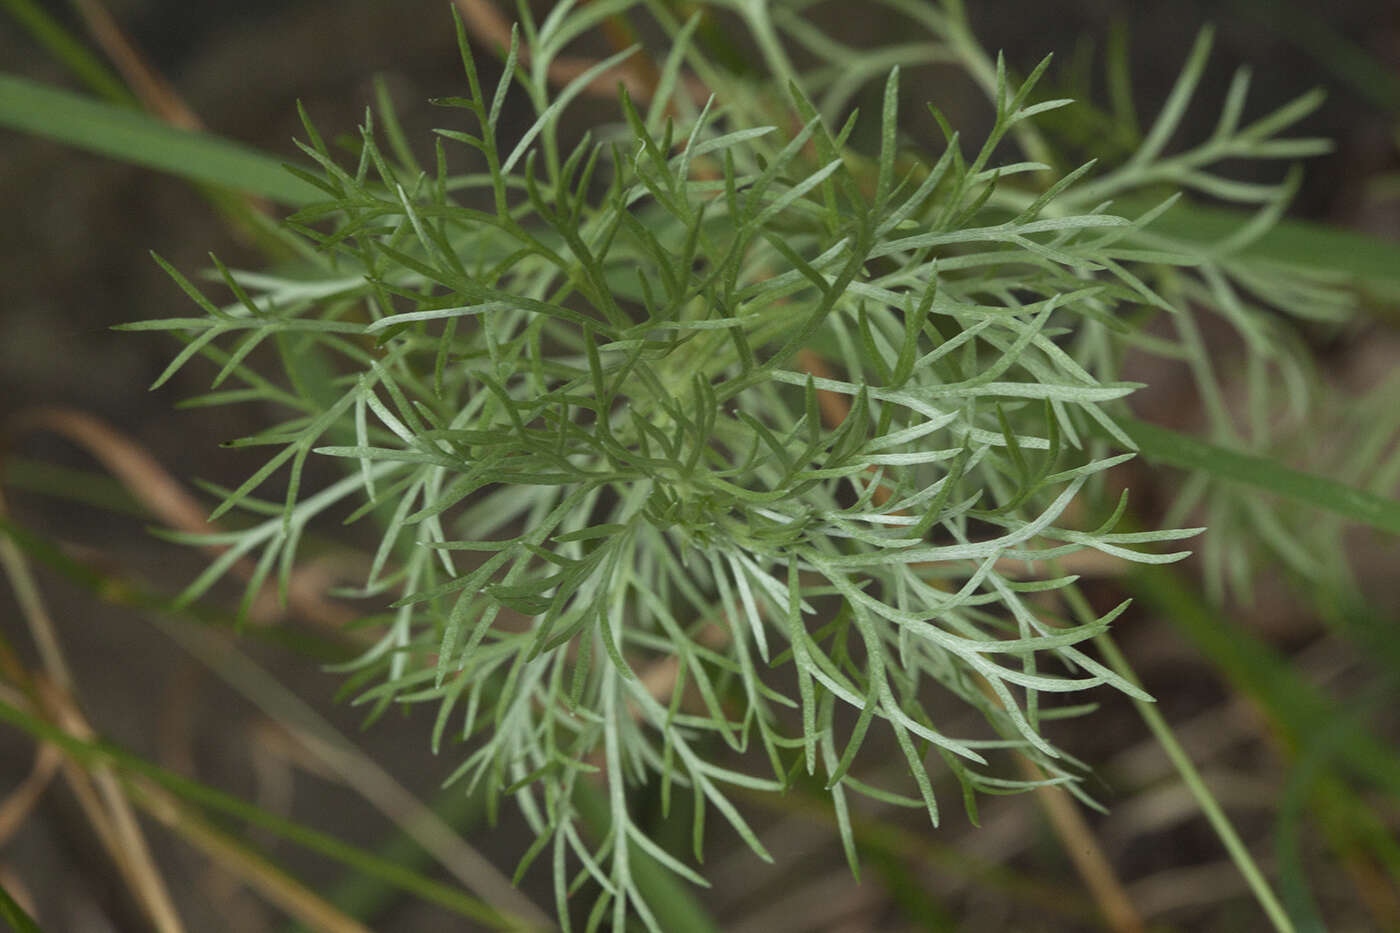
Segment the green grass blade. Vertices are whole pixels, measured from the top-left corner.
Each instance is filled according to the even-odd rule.
[[[1153,463],[1209,473],[1218,478],[1240,483],[1325,510],[1390,533],[1400,535],[1400,502],[1320,476],[1289,468],[1271,459],[1238,452],[1133,418],[1122,418],[1117,422],[1139,447],[1142,457]]]
[[[210,135],[174,128],[151,116],[12,75],[0,74],[0,126],[58,141],[85,150],[202,183],[262,196],[288,206],[299,206],[322,198],[320,191],[285,171],[278,159],[242,145]]]
[[[67,29],[34,0],[0,0],[0,7],[29,32],[30,36],[94,92],[113,103],[136,107],[136,99],[117,76],[79,40],[72,36]]]
[[[1287,263],[1296,267],[1349,274],[1364,285],[1382,288],[1390,296],[1400,289],[1400,243],[1322,224],[1282,218],[1272,227],[1240,250],[1239,256]],[[1230,208],[1201,206],[1182,199],[1153,221],[1150,229],[1152,233],[1201,244],[1215,243],[1237,232],[1250,218],[1246,211]],[[1114,212],[1136,217],[1160,203],[1160,198],[1142,198],[1132,196],[1114,201]]]
[[[1231,5],[1245,14],[1254,26],[1281,35],[1306,53],[1337,80],[1379,109],[1400,113],[1400,76],[1360,44],[1349,39],[1338,30],[1332,21],[1303,4],[1281,0],[1235,0]]]
[[[511,922],[491,906],[459,890],[426,877],[333,837],[284,818],[203,783],[178,775],[106,741],[80,739],[54,725],[10,704],[0,701],[0,719],[39,739],[53,743],[78,760],[90,766],[105,763],[128,775],[139,775],[190,802],[259,827],[324,856],[378,877],[425,900],[497,928],[511,927]]]
[[[34,459],[6,457],[0,476],[6,486],[33,494],[52,497],[97,508],[107,512],[149,519],[151,515],[118,481],[106,475],[87,470],[64,467]]]
[[[2,885],[0,885],[0,916],[14,933],[42,933],[41,929],[28,913],[18,904]]]
[[[1296,748],[1308,736],[1334,729],[1343,716],[1331,697],[1302,678],[1273,648],[1210,609],[1179,573],[1165,567],[1138,568],[1124,580],[1128,593],[1171,620],[1175,630],[1182,634],[1240,691],[1268,711],[1284,740]],[[1400,756],[1389,743],[1369,732],[1356,732],[1336,753],[1337,764],[1347,773],[1392,796],[1400,794]]]
[[[173,598],[150,587],[138,580],[82,563],[65,552],[56,542],[18,524],[8,517],[0,516],[0,535],[7,538],[30,559],[84,590],[99,602],[128,609],[156,613],[181,623],[234,631],[238,622],[232,614],[203,604],[177,606]],[[245,629],[242,637],[274,645],[280,650],[323,664],[340,664],[349,660],[360,650],[343,640],[290,626],[252,626]],[[80,470],[71,474],[75,482],[87,482]],[[134,515],[149,515],[139,505],[133,504]],[[14,471],[6,470],[6,480],[13,482]],[[75,501],[87,501],[79,496]]]
[[[1154,703],[1133,699],[1134,705],[1197,802],[1250,888],[1274,929],[1280,933],[1294,933],[1296,928],[1265,877],[1214,796]],[[1109,636],[1103,635],[1095,639],[1109,664],[1122,676],[1133,679],[1133,670]]]
[[[398,895],[396,887],[389,881],[362,870],[349,869],[325,893],[326,899],[337,908],[355,918],[371,922],[393,905]],[[486,805],[483,793],[468,794],[458,785],[437,794],[430,804],[431,809],[446,823],[465,837],[468,829],[480,823],[485,815]],[[414,872],[426,872],[432,869],[433,857],[401,829],[394,832],[376,851],[380,858]],[[284,928],[290,933],[305,929],[294,924]]]

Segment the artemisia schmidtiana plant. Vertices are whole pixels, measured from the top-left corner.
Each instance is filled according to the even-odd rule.
[[[1317,103],[1309,97],[1251,124],[1240,123],[1248,75],[1237,81],[1207,142],[1165,157],[1205,61],[1203,39],[1154,125],[1113,162],[1058,168],[1036,118],[1072,103],[1036,94],[1049,59],[1019,79],[974,43],[959,4],[884,0],[920,38],[895,48],[855,49],[817,28],[803,4],[732,0],[710,4],[747,28],[763,75],[727,71],[696,40],[703,12],[683,18],[666,2],[559,3],[538,23],[524,6],[498,82],[489,87],[458,24],[466,93],[446,98],[432,163],[421,167],[390,111],[366,117],[355,156],[343,163],[306,121],[311,168],[296,171],[325,195],[288,219],[287,238],[304,257],[293,273],[218,270],[233,299],[221,306],[167,266],[203,314],[134,325],[172,332],[186,344],[160,382],[198,355],[219,366],[207,404],[261,403],[284,420],[239,442],[273,454],[214,511],[250,514],[239,530],[187,539],[228,548],[184,593],[196,599],[244,556],[258,557],[247,598],[292,569],[303,531],[330,512],[374,525],[380,541],[358,595],[382,601],[375,643],[348,668],[363,702],[435,706],[434,751],[459,757],[462,788],[512,796],[538,836],[520,869],[546,855],[565,924],[574,890],[597,896],[587,925],[658,924],[635,883],[630,862],[642,852],[694,882],[698,872],[639,828],[628,798],[654,784],[664,811],[687,794],[697,859],[706,819],[715,812],[762,857],[768,853],[731,798],[732,788],[779,793],[798,779],[826,785],[852,863],[851,794],[920,809],[940,821],[930,773],[952,773],[965,801],[1030,786],[1003,767],[1010,749],[1078,795],[1078,769],[1042,735],[1041,720],[1085,709],[1040,697],[1104,688],[1142,695],[1085,647],[1124,609],[1072,622],[1055,597],[1076,578],[1052,568],[1088,550],[1148,564],[1178,560],[1188,530],[1121,531],[1122,503],[1095,515],[1085,494],[1134,448],[1115,420],[1136,385],[1118,374],[1128,349],[1189,357],[1200,338],[1194,315],[1220,312],[1241,332],[1261,375],[1277,369],[1300,396],[1307,389],[1268,309],[1337,316],[1347,309],[1323,284],[1239,260],[1238,249],[1276,218],[1292,187],[1239,184],[1210,171],[1219,159],[1306,157],[1319,143],[1277,136]],[[1154,235],[1152,222],[1182,187],[1261,206],[1257,221],[1209,250]],[[963,139],[935,108],[914,107],[900,71],[933,62],[959,64],[987,91],[990,132]],[[550,63],[609,17],[631,18],[668,41],[656,50],[624,48],[558,86]],[[582,132],[566,115],[579,95],[649,55],[656,74],[645,98],[619,91],[610,117]],[[573,802],[580,782],[600,783],[611,811],[606,836],[583,832]],[[300,479],[311,456],[343,463],[340,479],[311,490]],[[874,734],[893,738],[901,768],[861,755]],[[911,145],[903,129],[921,119],[944,138],[931,152]],[[980,712],[985,728],[950,728],[951,697]],[[504,113],[534,112],[523,132],[505,131]],[[251,364],[262,345],[276,347],[280,368]],[[848,106],[872,81],[873,114]],[[274,481],[285,487],[279,503],[253,497]]]

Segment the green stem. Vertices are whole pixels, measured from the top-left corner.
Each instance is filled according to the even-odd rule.
[[[1153,703],[1133,699],[1137,710],[1185,784],[1278,933],[1296,933],[1296,929],[1253,857],[1164,718]],[[1110,635],[1096,636],[1095,642],[1111,668],[1128,682],[1141,687],[1135,672]],[[1096,615],[1076,586],[1065,588],[1066,599],[1077,616],[1084,621],[1092,621]]]

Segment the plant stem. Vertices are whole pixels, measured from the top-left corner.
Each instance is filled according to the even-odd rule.
[[[1296,933],[1296,929],[1253,857],[1176,737],[1170,726],[1152,703],[1133,699],[1135,707],[1200,807],[1275,929],[1279,933]],[[1135,672],[1109,634],[1096,636],[1094,641],[1112,669],[1131,684],[1142,686]],[[1076,586],[1071,586],[1064,589],[1066,599],[1077,617],[1092,620],[1096,615]]]

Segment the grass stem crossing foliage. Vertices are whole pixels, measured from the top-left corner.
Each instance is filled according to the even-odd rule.
[[[1317,142],[1276,137],[1316,102],[1306,99],[1243,128],[1244,77],[1206,145],[1163,158],[1204,63],[1203,39],[1160,117],[1130,156],[1111,165],[1054,166],[1035,120],[1071,103],[1037,93],[1049,59],[1018,80],[973,43],[958,4],[885,3],[927,32],[926,41],[886,51],[846,48],[788,6],[733,2],[775,81],[732,75],[703,54],[699,14],[682,22],[662,3],[555,5],[544,21],[523,20],[492,88],[461,36],[468,94],[445,99],[434,164],[421,168],[389,109],[366,117],[354,159],[343,165],[307,120],[309,170],[294,170],[325,197],[290,217],[287,238],[305,260],[297,275],[217,270],[235,300],[222,307],[166,265],[203,314],[132,325],[174,333],[186,343],[158,384],[198,355],[220,367],[204,404],[263,401],[287,413],[278,426],[236,443],[270,449],[268,461],[218,506],[255,516],[238,531],[186,539],[228,548],[185,592],[194,600],[245,555],[258,558],[248,600],[275,574],[286,580],[306,526],[328,511],[375,524],[382,537],[359,593],[385,601],[377,642],[350,667],[363,702],[436,706],[435,748],[461,755],[460,780],[515,799],[539,837],[521,864],[552,862],[561,916],[580,887],[597,897],[587,925],[623,929],[629,911],[658,928],[630,867],[641,852],[698,884],[701,876],[635,826],[628,796],[650,783],[668,810],[687,794],[697,859],[707,815],[716,812],[762,857],[768,854],[729,797],[734,786],[778,792],[808,774],[828,787],[853,864],[850,794],[939,814],[929,768],[955,774],[965,802],[1029,785],[1003,776],[995,757],[1014,748],[1076,793],[1074,765],[1042,735],[1041,696],[1107,687],[1144,696],[1082,648],[1123,609],[1073,622],[1054,599],[1075,577],[1037,575],[1051,560],[1087,550],[1149,564],[1181,558],[1175,543],[1198,530],[1116,531],[1123,509],[1092,515],[1081,495],[1134,448],[1116,420],[1135,385],[1118,377],[1129,346],[1172,355],[1196,338],[1185,302],[1206,293],[1270,365],[1289,366],[1269,342],[1262,306],[1343,314],[1326,284],[1271,276],[1231,257],[1275,218],[1291,188],[1238,184],[1208,173],[1220,158],[1292,158],[1318,151]],[[901,66],[957,61],[988,91],[994,123],[986,138],[969,144],[932,109],[946,142],[932,154],[905,145]],[[1152,221],[1175,197],[1164,183],[1263,205],[1257,222],[1208,249],[1153,234]],[[550,62],[606,17],[641,16],[670,39],[661,58],[625,48],[560,85]],[[614,117],[577,136],[565,118],[570,102],[635,61],[649,62],[647,95],[618,93]],[[874,729],[892,736],[906,766],[899,785],[875,784],[860,750]],[[601,781],[610,809],[607,835],[590,837],[577,825],[574,788]],[[300,481],[308,457],[342,460],[343,478],[312,491]],[[980,711],[988,726],[965,735],[948,725],[949,696]],[[884,79],[877,114],[859,114],[846,104],[868,79]],[[506,133],[504,113],[528,104],[535,116],[523,133]],[[248,362],[265,343],[279,352],[282,376]],[[1158,315],[1176,320],[1180,343],[1143,330]],[[253,497],[275,475],[286,478],[281,503]],[[1154,194],[1153,209],[1122,211],[1113,199]],[[827,63],[806,74],[792,65],[797,48]],[[471,172],[448,171],[452,147],[469,152]]]

